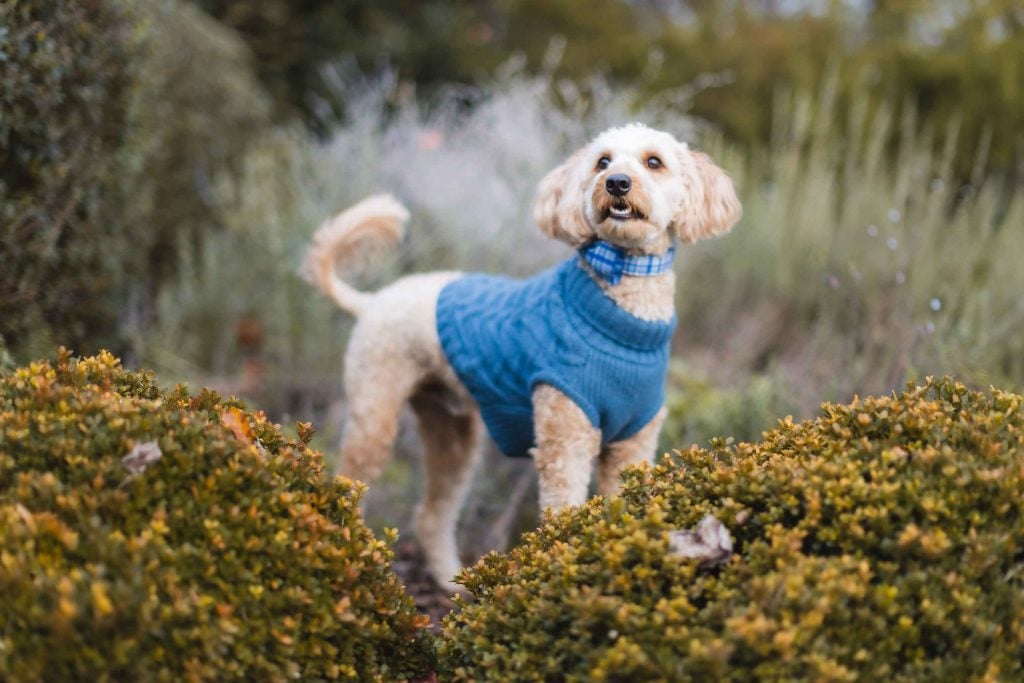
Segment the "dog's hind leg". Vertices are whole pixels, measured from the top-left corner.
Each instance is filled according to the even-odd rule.
[[[403,407],[412,395],[423,374],[422,369],[412,360],[366,343],[367,339],[354,336],[346,357],[345,387],[349,414],[342,443],[339,474],[371,484],[377,479],[390,459]]]
[[[667,409],[663,407],[653,419],[638,432],[627,439],[609,444],[603,448],[597,464],[597,492],[602,495],[612,495],[617,493],[621,485],[620,474],[625,467],[643,462],[650,462],[655,458],[658,437],[667,414]]]
[[[456,533],[458,517],[471,483],[473,471],[479,458],[482,426],[479,415],[474,408],[455,413],[430,390],[418,392],[413,398],[412,405],[417,417],[419,430],[424,450],[425,490],[417,510],[415,522],[416,533],[425,555],[430,573],[439,585],[454,593],[460,588],[452,579],[462,566],[458,556]]]
[[[436,329],[435,306],[440,291],[446,283],[457,277],[458,273],[434,273],[404,278],[377,292],[367,302],[354,327],[345,357],[345,391],[349,408],[349,419],[342,445],[340,474],[371,483],[378,477],[389,460],[403,406],[428,378],[441,375],[441,381],[456,381],[441,349]]]

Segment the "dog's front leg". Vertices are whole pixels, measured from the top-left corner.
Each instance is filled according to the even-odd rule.
[[[539,504],[542,511],[549,507],[556,510],[569,505],[578,505],[586,500],[591,476],[592,464],[600,449],[601,434],[599,429],[593,427],[584,412],[567,396],[550,385],[539,384],[534,390],[532,395],[534,430],[537,445],[532,452],[539,476]]]
[[[613,495],[618,493],[621,485],[621,473],[626,467],[643,462],[651,462],[655,459],[658,438],[668,410],[663,406],[652,420],[638,432],[627,439],[609,444],[602,449],[597,468],[597,490],[600,495]]]

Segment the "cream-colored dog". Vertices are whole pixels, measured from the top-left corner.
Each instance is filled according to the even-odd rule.
[[[425,453],[426,491],[416,514],[416,531],[435,580],[455,591],[451,580],[460,567],[455,537],[456,523],[475,465],[483,425],[479,408],[443,351],[437,327],[437,303],[443,287],[465,276],[455,271],[409,275],[374,293],[359,292],[339,279],[337,269],[351,263],[361,246],[374,241],[398,242],[409,213],[389,195],[377,195],[362,201],[326,223],[317,231],[305,265],[316,284],[343,309],[357,317],[345,359],[345,387],[351,415],[341,449],[341,474],[373,483],[390,457],[402,406],[409,401],[416,415]],[[634,124],[605,131],[541,180],[534,214],[541,231],[578,249],[599,239],[638,257],[665,255],[677,239],[685,243],[725,233],[739,220],[742,211],[729,178],[703,154],[692,151],[669,134]],[[665,412],[663,407],[643,427],[625,439],[603,443],[601,427],[565,392],[542,382],[531,388],[534,447],[530,450],[538,471],[541,508],[558,508],[584,502],[595,466],[598,492],[608,494],[618,490],[620,470],[631,464],[652,459]],[[580,256],[580,266],[618,307],[641,321],[673,321],[675,276],[671,269],[652,276],[624,275],[613,284],[600,276]]]

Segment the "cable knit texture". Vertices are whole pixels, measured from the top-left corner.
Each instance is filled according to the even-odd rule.
[[[602,433],[602,444],[624,440],[640,431],[657,413],[663,403],[670,339],[676,323],[644,321],[619,308],[584,270],[576,257],[527,280],[480,274],[467,275],[444,286],[437,303],[437,327],[443,352],[478,404],[487,429],[503,453],[515,457],[527,456],[534,443],[531,395],[536,384],[550,384],[571,398]]]

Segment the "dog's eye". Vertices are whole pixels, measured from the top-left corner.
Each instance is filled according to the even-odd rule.
[[[607,169],[609,166],[611,161],[610,157],[606,156],[602,156],[599,160],[597,164],[597,168],[601,170]]]
[[[662,168],[663,164],[659,157],[654,156],[649,156],[645,164],[651,169],[657,169]]]

